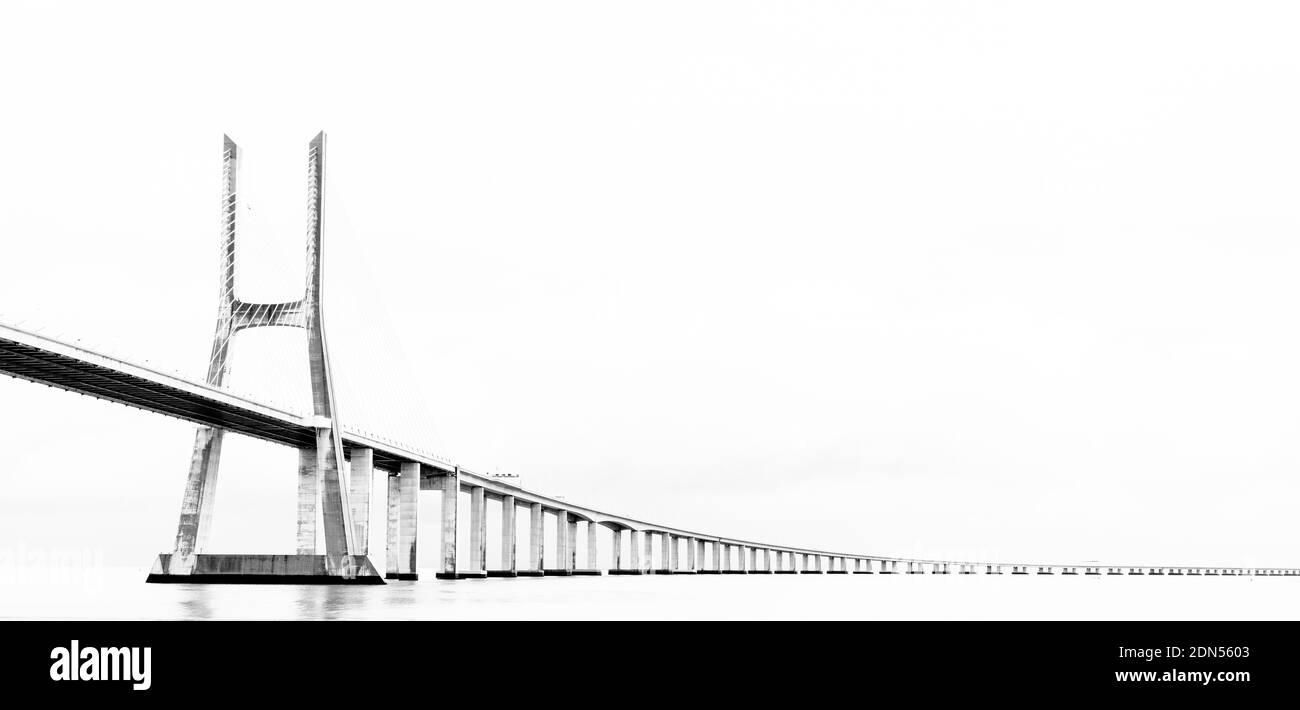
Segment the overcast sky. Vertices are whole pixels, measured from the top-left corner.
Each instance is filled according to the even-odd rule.
[[[84,4],[7,2],[1,11],[0,320],[33,320],[202,377],[215,310],[222,133],[244,147],[244,298],[295,298],[300,290],[306,142],[327,130],[327,325],[351,393],[339,416],[391,424],[469,469],[518,472],[526,486],[618,513],[728,536],[867,553],[1058,562],[1285,565],[1295,559],[1300,379],[1300,246],[1299,11],[1287,3],[1114,2],[558,2],[332,3]],[[101,547],[111,562],[144,566],[172,544],[194,426],[0,377],[0,545]],[[212,551],[293,551],[295,453],[266,444],[232,442],[223,468]],[[302,346],[300,333],[261,333],[235,346],[235,378],[256,389],[258,369]],[[418,399],[428,418],[404,414]]]

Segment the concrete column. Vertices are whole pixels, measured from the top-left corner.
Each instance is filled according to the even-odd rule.
[[[224,430],[200,425],[197,429],[191,465],[184,493],[173,555],[171,559],[170,572],[174,574],[188,574],[192,572],[198,554],[202,553],[207,539],[215,503],[215,492]],[[209,384],[221,384],[213,379],[213,370],[209,372]]]
[[[773,571],[771,560],[772,558],[770,549],[763,549],[763,566],[766,571],[771,572]]]
[[[599,570],[598,549],[598,524],[590,521],[587,524],[588,541],[587,550],[587,568],[591,570]]]
[[[569,548],[571,544],[569,537],[568,511],[556,511],[556,544],[557,548],[555,572],[559,574],[568,574],[567,564],[570,558]]]
[[[612,537],[612,565],[611,569],[618,570],[622,568],[622,549],[623,529],[614,529]]]
[[[697,540],[694,538],[686,538],[687,560],[687,569],[690,571],[697,571]]]
[[[660,534],[661,542],[661,569],[665,571],[671,571],[675,567],[673,559],[675,555],[672,543],[672,537],[669,533],[665,532]]]
[[[314,449],[299,449],[299,460],[297,484],[297,555],[316,555],[317,508],[319,497],[319,489],[316,465],[316,453]]]
[[[737,571],[742,572],[747,572],[747,562],[748,548],[742,545],[737,547]]]
[[[508,495],[503,497],[502,508],[502,527],[501,531],[502,541],[501,564],[502,572],[508,574],[516,572],[517,565],[516,554],[516,518],[517,512],[515,496]]]
[[[349,475],[349,501],[352,511],[352,519],[355,530],[355,554],[368,555],[369,551],[368,547],[371,491],[373,484],[373,450],[368,448],[355,448],[350,450]]]
[[[721,554],[721,560],[722,566],[721,568],[723,572],[729,572],[731,569],[732,556],[731,551],[731,546],[727,544],[720,544]]]
[[[640,559],[640,553],[639,536],[645,534],[641,532],[633,530],[629,530],[630,564],[630,569],[638,571],[642,570]]]
[[[757,570],[757,555],[758,551],[757,548],[752,548],[752,546],[749,550],[749,559],[748,568],[751,572]]]
[[[417,561],[418,513],[418,499],[420,476],[420,464],[410,462],[401,464],[399,480],[400,504],[398,557],[399,561],[398,579],[414,580],[418,578]]]
[[[476,576],[486,574],[486,537],[487,533],[486,492],[482,486],[475,486],[470,489],[471,498],[470,521],[470,538],[469,573]]]
[[[650,531],[645,531],[643,540],[644,546],[644,568],[648,571],[653,571],[653,533]]]
[[[570,518],[568,524],[568,534],[566,542],[568,547],[569,552],[565,568],[567,572],[572,573],[577,567],[576,563],[577,559],[577,518]]]
[[[459,484],[459,468],[454,471],[442,475],[441,532],[442,556],[442,568],[435,576],[444,579],[455,579],[457,572],[457,545]]]
[[[696,551],[696,570],[699,571],[704,569],[706,564],[706,541],[699,539],[695,539]]]
[[[531,503],[530,508],[530,570],[537,574],[542,574],[544,563],[544,512],[541,503]]]
[[[722,563],[721,543],[718,541],[712,541],[713,563],[712,567],[715,572],[719,572],[722,570],[721,561]]]
[[[400,491],[400,478],[396,475],[387,475],[387,518],[386,541],[386,579],[397,579],[400,572],[399,561]]]
[[[675,572],[679,570],[680,566],[680,544],[681,538],[677,538],[669,535],[669,545],[671,553],[669,568]]]

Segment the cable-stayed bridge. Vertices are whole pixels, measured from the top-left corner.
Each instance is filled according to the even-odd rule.
[[[308,152],[307,279],[301,300],[255,304],[236,297],[236,226],[238,211],[239,146],[226,137],[223,157],[222,234],[216,328],[205,380],[200,381],[133,362],[17,324],[0,323],[0,373],[189,421],[198,425],[174,547],[156,560],[150,582],[269,582],[382,583],[382,578],[417,579],[418,497],[421,490],[441,490],[439,578],[597,574],[698,574],[895,573],[1053,575],[1300,575],[1300,569],[1021,563],[900,558],[866,553],[809,549],[726,537],[612,514],[528,490],[505,479],[471,471],[420,447],[349,427],[345,410],[340,416],[322,309],[322,241],[325,141],[323,132],[311,142]],[[227,430],[299,450],[296,554],[210,554],[203,551],[213,517],[223,435]],[[231,341],[244,330],[274,327],[303,329],[307,336],[306,363],[310,372],[311,412],[304,413],[232,392],[228,385]],[[375,476],[386,479],[386,569],[383,575],[371,563],[367,543],[374,506],[370,496]],[[501,505],[500,566],[487,569],[488,503]],[[602,525],[613,532],[610,568],[600,568],[597,532]],[[469,493],[469,540],[459,540],[460,494]],[[555,525],[555,567],[545,568],[546,525]],[[586,559],[578,565],[579,530],[586,535]],[[517,530],[527,520],[527,536]]]

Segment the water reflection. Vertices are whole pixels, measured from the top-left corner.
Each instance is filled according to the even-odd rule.
[[[1295,578],[1064,577],[853,575],[596,577],[394,581],[382,586],[144,584],[144,571],[109,569],[99,584],[61,584],[42,578],[0,582],[0,618],[39,619],[382,619],[931,619],[1300,619],[1294,600]]]

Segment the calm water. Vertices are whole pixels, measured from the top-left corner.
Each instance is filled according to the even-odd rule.
[[[593,577],[394,582],[384,586],[145,585],[146,569],[98,568],[76,574],[52,574],[34,570],[5,570],[0,582],[0,618],[57,619],[521,619],[1300,619],[1300,578],[1095,577],[808,575]]]

